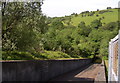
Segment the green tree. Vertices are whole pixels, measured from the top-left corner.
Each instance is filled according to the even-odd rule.
[[[107,24],[103,26],[102,25],[102,29],[106,30],[110,30],[111,31],[115,30],[115,28],[118,28],[118,22],[111,22]]]
[[[102,26],[102,24],[100,20],[95,20],[91,22],[91,27],[97,29]]]
[[[3,23],[2,32],[3,32],[2,37],[3,50],[13,50],[17,49],[15,50],[26,51],[35,50],[36,46],[40,47],[39,46],[40,44],[39,40],[40,42],[40,34],[45,33],[46,28],[45,25],[45,19],[46,17],[42,15],[41,8],[42,2],[31,2],[27,3],[19,2],[13,2],[15,3],[11,2],[12,3],[8,2],[3,2],[2,5],[2,15],[3,19],[2,17],[3,22],[1,23]]]
[[[91,31],[90,27],[85,25],[85,22],[80,22],[80,24],[78,24],[78,30],[80,35],[88,36]]]

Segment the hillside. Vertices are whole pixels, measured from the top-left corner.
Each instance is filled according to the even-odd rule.
[[[5,60],[21,60],[42,59],[51,59],[72,58],[92,58],[99,57],[103,59],[107,59],[108,53],[108,47],[110,39],[116,36],[118,33],[119,28],[118,23],[120,24],[118,20],[118,9],[110,9],[93,11],[89,12],[90,11],[85,11],[79,14],[74,13],[69,16],[59,17],[53,17],[55,18],[48,17],[42,14],[42,12],[37,10],[40,10],[40,5],[37,3],[33,3],[39,5],[34,9],[30,4],[26,4],[22,3],[22,4],[18,3],[12,4],[14,3],[7,3],[7,4],[4,9],[3,7],[2,26],[2,54],[2,58]],[[26,5],[26,7],[23,6]],[[35,12],[30,12],[33,11]]]
[[[47,35],[51,37],[50,39],[55,40],[56,44],[59,46],[58,44],[60,44],[60,48],[64,43],[63,47],[64,47],[71,50],[72,48],[72,51],[63,51],[63,52],[74,55],[78,55],[83,57],[87,56],[94,56],[94,55],[103,57],[107,57],[108,55],[108,46],[110,39],[114,37],[114,36],[118,34],[119,27],[118,26],[118,9],[116,8],[113,9],[100,10],[94,11],[86,11],[82,12],[79,14],[74,13],[69,16],[59,17],[55,17],[50,19],[50,25],[49,23],[50,28],[48,31],[49,35]],[[65,47],[65,45],[68,45],[68,47]],[[55,48],[59,49],[58,47]],[[55,34],[53,35],[53,32]],[[52,36],[51,36],[50,36],[51,33]],[[53,42],[52,40],[51,42]],[[75,26],[72,26],[73,25]],[[55,31],[52,31],[53,30]],[[89,47],[86,47],[87,46]]]
[[[101,21],[104,25],[105,22],[106,24],[112,22],[114,22],[118,20],[118,10],[116,9],[108,9],[108,10],[94,11],[96,13],[92,15],[94,16],[87,16],[89,15],[93,13],[93,12],[86,13],[84,14],[80,14],[77,16],[73,16],[71,20],[73,25],[75,25],[75,26],[79,24],[82,20],[83,21],[87,24],[85,25],[89,25],[93,20],[97,19],[101,19]],[[82,15],[87,15],[84,17],[82,17]],[[97,15],[98,15],[98,16],[97,17]]]
[[[90,25],[91,22],[97,19],[100,20],[101,20],[102,24],[103,25],[107,24],[111,22],[116,22],[118,19],[118,9],[108,9],[104,10],[92,11],[85,11],[79,14],[76,14],[74,13],[69,16],[61,17],[57,17],[51,18],[55,20],[56,19],[61,19],[66,26],[69,22],[73,25],[76,26],[81,22],[83,21],[87,24],[85,25]]]

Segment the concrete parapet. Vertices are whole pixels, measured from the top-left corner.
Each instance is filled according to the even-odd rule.
[[[87,65],[91,63],[92,59],[73,59],[69,60],[40,60],[24,61],[1,61],[0,63],[2,63],[2,80],[5,81],[47,81],[55,77],[60,75],[71,71],[76,69]]]

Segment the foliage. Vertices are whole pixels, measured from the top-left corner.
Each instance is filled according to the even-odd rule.
[[[2,24],[3,22],[2,26],[3,24],[2,30],[3,34],[2,32],[2,44],[4,52],[6,49],[7,51],[10,50],[28,51],[30,51],[36,50],[37,45],[39,48],[40,46],[40,42],[39,42],[41,38],[40,38],[41,36],[40,35],[46,31],[44,30],[48,30],[47,29],[45,25],[45,16],[43,16],[41,12],[41,8],[42,2],[34,2],[28,3],[16,2],[12,3],[8,2],[7,4],[7,2],[3,2],[2,5]]]
[[[95,57],[94,59],[94,63],[102,63],[102,59],[99,57]]]
[[[118,23],[116,22],[113,22],[109,23],[102,27],[104,30],[110,30],[113,31],[116,27],[117,29]]]
[[[80,13],[82,14],[77,14],[73,13],[71,16],[59,17],[55,17],[53,18],[44,16],[42,13],[41,9],[42,1],[40,2],[34,2],[24,3],[20,2],[10,3],[3,2],[2,5],[2,16],[3,24],[2,30],[3,34],[2,35],[2,39],[3,59],[6,60],[27,60],[38,59],[36,60],[43,59],[50,59],[71,58],[94,58],[98,57],[98,58],[107,59],[108,53],[108,45],[111,38],[118,34],[119,27],[118,26],[120,22],[113,18],[114,14],[116,16],[117,9],[113,9],[94,11],[91,12],[87,11]],[[112,17],[111,18],[112,19],[108,18],[108,17]],[[113,12],[112,16],[111,15]]]
[[[102,26],[102,24],[100,20],[95,20],[91,22],[91,27],[98,29],[98,28]]]
[[[47,59],[54,59],[67,58],[73,58],[71,56],[65,53],[64,53],[57,51],[44,51],[43,53],[41,52],[42,53],[38,52],[40,53],[36,52],[32,53],[26,52],[12,51],[3,51],[2,54],[2,59],[5,60],[32,60],[36,59],[34,60]]]
[[[33,60],[34,59],[34,55],[33,57],[30,53],[26,52],[12,51],[8,51],[4,52],[3,50],[2,55],[2,59],[5,60]]]

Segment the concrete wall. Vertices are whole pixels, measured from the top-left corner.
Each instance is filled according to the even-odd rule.
[[[75,59],[71,60],[42,60],[26,61],[4,61],[0,62],[1,64],[2,62],[2,80],[5,81],[45,81],[50,80],[50,79],[60,75],[64,73],[66,73],[78,68],[79,68],[88,64],[93,60],[90,59]]]

